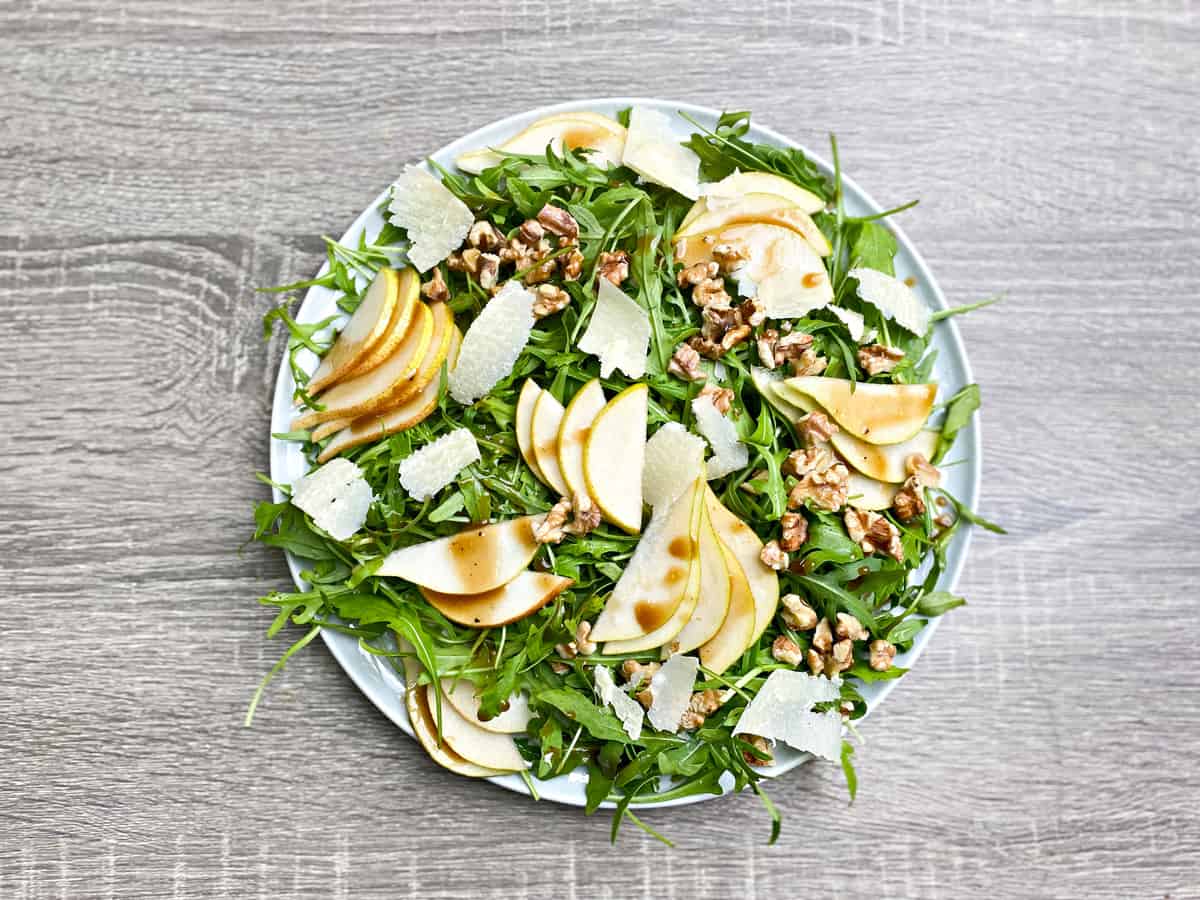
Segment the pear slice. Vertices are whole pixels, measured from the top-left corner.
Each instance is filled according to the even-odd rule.
[[[561,153],[564,146],[569,149],[588,148],[596,151],[589,155],[589,161],[601,167],[620,162],[625,145],[626,129],[614,120],[594,113],[562,113],[537,120],[521,132],[492,149],[482,149],[462,154],[456,160],[457,167],[464,172],[474,175],[501,162],[504,156],[498,152],[534,155],[543,155],[548,145],[553,147],[556,153]]]
[[[518,771],[528,768],[528,764],[520,754],[511,735],[486,730],[471,722],[459,713],[451,703],[445,702],[441,704],[442,722],[441,734],[446,744],[460,756],[475,765],[494,770],[506,772]],[[434,692],[437,688],[431,684],[425,687],[427,704],[432,710],[436,701]]]
[[[937,390],[937,384],[895,384],[855,383],[848,380],[818,376],[800,376],[787,379],[781,383],[782,396],[788,399],[798,395],[807,397],[818,403],[849,433],[871,444],[882,445],[898,444],[912,438],[919,432],[931,413]]]
[[[559,428],[565,411],[562,405],[550,392],[543,390],[535,401],[531,423],[532,447],[538,470],[542,477],[543,482],[563,496],[568,496],[568,488],[558,463],[557,448]]]
[[[379,366],[385,360],[393,354],[405,337],[417,307],[421,302],[419,293],[420,283],[419,276],[413,268],[406,268],[400,274],[397,298],[386,334],[346,374],[345,378],[356,377]]]
[[[607,641],[637,638],[660,627],[671,618],[681,603],[688,586],[690,570],[695,557],[695,537],[699,529],[701,512],[700,501],[704,484],[702,475],[696,479],[674,502],[656,510],[591,631],[591,640]]]
[[[505,734],[514,734],[524,732],[532,715],[528,698],[525,694],[519,693],[510,697],[507,702],[507,708],[494,718],[486,720],[480,719],[480,701],[476,693],[475,685],[467,679],[459,679],[452,682],[447,679],[442,681],[443,695],[457,712],[470,722],[488,731]]]
[[[648,388],[643,382],[631,386],[610,400],[595,418],[584,446],[583,470],[588,493],[606,518],[618,527],[632,534],[640,533],[643,506],[642,487],[648,401]]]
[[[577,392],[567,406],[560,424],[557,441],[557,458],[562,476],[571,497],[581,494],[590,498],[583,469],[584,447],[594,421],[606,404],[604,393],[599,378],[590,381]]]
[[[515,428],[518,447],[522,457],[529,467],[540,480],[545,481],[538,466],[533,450],[532,424],[533,410],[536,402],[542,391],[531,379],[526,379],[519,395],[515,412]]]
[[[505,774],[501,770],[484,767],[468,761],[444,743],[439,743],[435,716],[427,702],[426,686],[418,683],[421,670],[419,663],[411,657],[404,657],[403,661],[405,673],[405,703],[408,716],[417,740],[436,763],[457,774],[479,778]],[[412,646],[401,639],[399,643],[402,649],[412,653]]]
[[[756,607],[755,598],[741,564],[729,548],[721,543],[720,547],[730,582],[730,598],[729,609],[719,630],[700,648],[699,655],[703,665],[718,674],[722,673],[731,665],[736,662],[755,640]]]
[[[339,382],[323,394],[319,400],[325,409],[308,413],[293,421],[292,428],[306,428],[336,418],[356,417],[384,409],[414,378],[429,347],[434,329],[434,315],[426,305],[419,304],[404,340],[390,357],[377,367],[364,374]]]
[[[698,215],[689,223],[680,227],[672,239],[673,243],[678,243],[686,238],[710,232],[719,232],[733,225],[753,223],[763,223],[775,225],[792,230],[803,237],[820,256],[828,256],[832,250],[827,238],[807,213],[772,194],[756,194],[752,193],[728,204],[721,204]]]
[[[642,636],[624,640],[606,642],[602,651],[607,655],[616,655],[640,652],[657,648],[664,648],[664,656],[669,656],[674,650],[674,642],[693,616],[700,599],[702,574],[697,552],[689,571],[686,588],[679,605],[672,616],[659,627]]]
[[[823,210],[826,202],[815,194],[784,177],[771,172],[735,172],[716,183],[706,185],[705,196],[711,198],[714,206],[742,195],[751,194],[770,194],[779,197],[808,214],[813,215]]]
[[[526,516],[489,525],[473,526],[458,534],[423,542],[396,550],[387,556],[375,575],[397,577],[433,591],[458,595],[482,593],[507,584],[529,565],[539,546],[533,535],[533,527],[542,516]]]
[[[341,419],[333,419],[319,424],[311,430],[310,440],[315,443],[351,425],[355,421],[351,418],[343,418]]]
[[[724,507],[710,488],[706,493],[707,509],[717,535],[737,560],[747,580],[754,599],[755,609],[755,624],[750,643],[757,641],[774,617],[779,598],[779,580],[777,574],[762,562],[760,556],[764,544],[748,525]]]
[[[896,484],[887,484],[853,471],[849,473],[847,505],[856,509],[876,511],[888,509],[893,503],[900,486]]]
[[[380,270],[333,345],[322,359],[307,385],[308,393],[315,395],[345,375],[379,343],[387,332],[400,292],[401,278],[395,270],[385,267]]]
[[[433,378],[421,392],[398,405],[379,413],[373,413],[353,420],[350,425],[339,431],[320,453],[318,461],[323,462],[349,449],[413,427],[426,419],[437,408],[441,383],[439,377],[440,363],[433,373]],[[462,333],[455,326],[450,333],[450,343],[445,361],[453,368],[462,340]]]
[[[713,528],[708,511],[704,510],[699,539],[700,584],[697,604],[685,626],[664,650],[673,653],[687,653],[707,643],[720,629],[729,611],[731,600],[731,577],[726,565],[722,545]]]
[[[460,345],[463,337],[454,321],[454,314],[449,304],[443,302],[427,303],[427,309],[433,314],[433,327],[428,346],[415,375],[408,381],[398,386],[388,397],[385,405],[389,407],[396,406],[419,394],[432,382],[438,379],[443,364],[448,357],[456,336]]]
[[[479,628],[490,628],[509,624],[531,615],[573,584],[572,579],[544,572],[522,571],[509,582],[491,590],[469,595],[439,593],[422,587],[421,592],[426,601],[450,620],[464,626]]]

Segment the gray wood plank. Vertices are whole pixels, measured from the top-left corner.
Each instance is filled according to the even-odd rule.
[[[9,425],[0,432],[0,897],[778,897],[803,891],[841,897],[1200,897],[1200,676],[1194,663],[1195,487],[1200,481],[1194,377],[1200,271],[1200,10],[1188,0],[1113,3],[759,2],[746,4],[458,3],[17,2],[0,5],[0,403]],[[972,603],[949,618],[917,668],[862,730],[859,801],[847,807],[839,772],[807,766],[772,785],[787,819],[779,846],[766,848],[767,823],[754,797],[733,797],[645,817],[680,843],[673,853],[632,830],[612,849],[605,822],[445,774],[362,698],[319,645],[296,659],[271,689],[252,730],[239,724],[255,684],[283,647],[260,639],[271,616],[252,600],[288,580],[281,558],[243,543],[251,501],[266,495],[252,474],[267,465],[266,422],[280,342],[262,343],[255,286],[306,275],[319,265],[319,234],[339,232],[405,162],[499,115],[578,95],[653,94],[754,110],[756,118],[820,149],[835,130],[849,172],[884,202],[923,201],[904,222],[956,303],[1004,290],[1005,303],[961,322],[985,399],[984,513],[1010,527],[1008,538],[978,534],[962,589]]]

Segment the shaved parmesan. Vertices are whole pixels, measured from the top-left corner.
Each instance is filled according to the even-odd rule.
[[[652,726],[657,730],[674,733],[678,731],[684,713],[688,707],[700,661],[695,657],[677,654],[670,657],[652,677],[649,688],[653,699],[647,715]]]
[[[747,465],[749,461],[748,451],[740,441],[734,423],[719,411],[708,396],[698,396],[692,402],[692,408],[698,429],[712,447],[713,455],[707,466],[707,478],[711,480],[728,474]]]
[[[859,298],[874,305],[885,316],[916,335],[924,335],[930,325],[930,312],[910,287],[901,280],[874,269],[860,267],[849,270],[848,275],[858,281],[857,293]]]
[[[463,243],[474,221],[472,211],[442,184],[440,180],[419,166],[409,165],[391,187],[389,209],[391,222],[405,229],[412,244],[408,252],[409,261],[422,273],[443,260]]]
[[[418,450],[400,462],[398,468],[399,481],[414,499],[422,501],[430,498],[453,481],[461,470],[481,458],[479,448],[473,435],[467,428],[459,428],[442,436]]]
[[[831,761],[840,760],[842,726],[841,715],[835,710],[819,713],[812,710],[813,704],[839,700],[841,679],[837,677],[830,679],[792,670],[778,669],[771,674],[742,714],[732,733],[757,735],[772,740],[782,741],[795,749],[811,753]]]
[[[508,375],[527,342],[534,324],[533,307],[534,295],[514,279],[506,283],[499,293],[488,302],[469,327],[463,339],[456,367],[449,376],[449,393],[460,403],[469,404],[484,396],[500,381]]]
[[[339,458],[329,462],[293,483],[291,503],[311,516],[316,525],[336,540],[344,541],[356,533],[363,525],[374,496],[359,467],[351,461]]]
[[[632,107],[621,163],[647,180],[672,189],[692,200],[699,198],[699,157],[691,150],[683,146],[678,137],[672,132],[670,119],[662,112],[642,107]]]
[[[655,510],[668,505],[681,495],[686,488],[695,482],[700,473],[705,451],[705,444],[702,438],[690,433],[678,422],[669,422],[661,427],[646,443],[642,481],[643,499]]]
[[[611,670],[605,666],[597,665],[593,671],[596,693],[602,702],[611,708],[620,720],[625,731],[632,741],[639,740],[642,731],[644,714],[640,703],[631,697],[618,687],[613,680]]]
[[[650,322],[645,310],[606,278],[599,278],[597,298],[588,327],[578,343],[579,349],[599,357],[601,377],[607,378],[618,368],[628,377],[634,379],[641,378],[645,373],[651,330]]]
[[[856,342],[862,342],[865,326],[865,320],[862,314],[852,310],[834,306],[830,306],[826,308],[846,325],[852,339]]]

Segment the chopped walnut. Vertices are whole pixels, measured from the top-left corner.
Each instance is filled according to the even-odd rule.
[[[460,253],[462,270],[474,275],[478,273],[482,251],[476,248],[468,248]]]
[[[831,648],[833,644],[833,636],[828,618],[822,618],[817,625],[811,643],[812,647],[821,653],[827,653]]]
[[[719,265],[715,262],[710,261],[706,262],[699,262],[683,269],[677,274],[677,282],[680,287],[696,286],[705,281],[715,279],[719,273]]]
[[[823,447],[815,447],[807,449],[792,451],[784,461],[781,468],[784,474],[793,475],[799,478],[812,472],[823,471],[831,467],[835,462],[834,454],[830,449]]]
[[[570,524],[565,526],[564,530],[569,533],[579,535],[584,535],[590,532],[600,525],[601,519],[601,512],[588,495],[580,493],[575,493],[573,500],[574,517]]]
[[[742,323],[754,327],[761,325],[766,319],[766,307],[764,301],[756,296],[742,301],[738,308]]]
[[[574,659],[578,654],[577,644],[572,641],[564,644],[559,644],[555,646],[556,653],[563,659],[568,660]]]
[[[905,461],[906,473],[922,487],[939,487],[941,479],[941,473],[937,468],[930,464],[923,454],[915,453],[908,456]]]
[[[782,596],[781,605],[783,606],[782,617],[785,623],[795,631],[808,631],[818,624],[818,617],[816,613],[799,595],[792,593]]]
[[[811,446],[829,441],[832,436],[840,431],[839,427],[827,417],[825,413],[820,411],[815,411],[800,418],[796,424],[796,429],[806,445]]]
[[[944,529],[949,527],[954,524],[954,517],[947,513],[943,513],[934,518],[934,523],[940,528]]]
[[[594,654],[597,648],[597,644],[589,639],[592,625],[586,621],[581,621],[576,628],[575,637],[575,644],[578,654],[586,656]]]
[[[541,319],[561,311],[570,303],[570,295],[563,289],[554,285],[546,284],[541,284],[534,291],[535,300],[532,309],[535,319]]]
[[[533,534],[536,542],[540,544],[559,544],[565,536],[564,526],[571,511],[572,505],[569,499],[564,498],[557,502],[541,521],[534,525]]]
[[[576,239],[579,233],[578,224],[574,218],[568,211],[550,204],[545,204],[537,216],[537,221],[548,231],[556,235]]]
[[[803,515],[793,512],[787,512],[782,515],[780,520],[781,530],[780,546],[784,551],[793,552],[799,549],[807,539],[808,533],[808,521]]]
[[[420,291],[421,295],[432,302],[439,302],[448,300],[450,295],[448,287],[443,278],[440,268],[434,267],[430,280],[422,284]]]
[[[681,727],[685,730],[695,730],[703,725],[707,717],[719,709],[721,703],[719,691],[712,689],[694,693],[691,698],[681,720]]]
[[[668,366],[668,373],[688,381],[694,381],[706,378],[700,367],[700,356],[696,349],[685,342],[677,346]]]
[[[738,309],[725,305],[712,305],[704,308],[702,312],[702,321],[701,334],[705,340],[718,343],[722,340],[727,331],[741,324]]]
[[[608,252],[602,252],[598,258],[597,269],[598,276],[606,279],[616,286],[620,286],[629,276],[630,268],[630,259],[628,253],[622,250]]]
[[[500,259],[498,255],[491,253],[482,253],[479,259],[477,275],[479,286],[485,290],[490,290],[497,285],[499,273]]]
[[[824,671],[825,665],[825,656],[815,649],[810,648],[806,655],[806,661],[813,675],[817,675]]]
[[[832,652],[826,660],[825,672],[827,677],[850,668],[854,663],[853,650],[853,641],[844,638],[833,645]]]
[[[876,343],[857,349],[857,359],[860,367],[870,376],[891,372],[904,357],[904,351]]]
[[[635,689],[642,685],[646,686],[634,696],[646,709],[651,705],[653,698],[649,685],[654,675],[660,668],[660,663],[652,662],[644,664],[640,663],[635,660],[626,660],[622,665],[622,671],[628,683],[632,685]]]
[[[795,358],[813,344],[813,336],[804,332],[791,332],[779,338],[776,344],[777,361],[781,362]]]
[[[751,326],[743,324],[736,326],[728,331],[721,339],[720,344],[723,351],[727,351],[744,342],[750,335],[752,331]]]
[[[774,329],[765,329],[757,339],[756,344],[759,360],[765,368],[772,370],[776,367],[775,350],[779,335]]]
[[[549,664],[552,671],[558,675],[564,675],[571,671],[571,667],[564,663],[557,660],[551,660]]]
[[[849,490],[849,471],[843,463],[837,462],[829,449],[822,447],[813,447],[805,450],[791,452],[784,464],[785,473],[794,475],[801,480],[789,491],[788,506],[797,509],[810,499],[820,507],[834,512],[845,505]]]
[[[780,571],[787,568],[789,563],[789,555],[781,549],[779,541],[775,540],[771,540],[766,543],[760,553],[760,559],[764,565],[776,571]]]
[[[730,273],[740,268],[748,261],[750,254],[748,249],[742,242],[727,242],[714,245],[712,249],[713,258],[718,264],[721,272]]]
[[[914,477],[908,478],[894,496],[892,506],[897,518],[904,522],[910,522],[924,515],[926,510],[926,506],[923,496],[923,489]]]
[[[714,307],[723,309],[730,308],[732,302],[732,298],[725,289],[724,283],[721,279],[715,278],[702,281],[693,288],[692,299],[695,304],[702,308]]]
[[[504,237],[489,221],[479,220],[474,223],[468,234],[468,242],[471,247],[486,251],[496,250],[504,243]]]
[[[785,636],[781,635],[772,643],[772,655],[774,659],[795,667],[801,665],[804,661],[804,655],[799,645]]]
[[[723,353],[720,343],[708,339],[700,335],[695,335],[687,340],[687,344],[702,356],[712,359],[718,359]]]
[[[724,388],[714,385],[706,384],[701,390],[698,397],[708,397],[717,410],[724,415],[730,411],[734,397],[734,393],[732,389]]]
[[[577,281],[582,271],[584,257],[581,251],[576,247],[559,259],[562,276],[565,281]]]
[[[799,356],[788,360],[794,376],[804,376],[819,375],[826,369],[828,362],[825,358],[816,354],[812,349],[808,347]]]
[[[869,632],[855,616],[840,611],[836,617],[835,633],[839,639],[847,639],[854,641],[867,640],[870,636]]]
[[[739,739],[751,745],[765,758],[761,758],[747,751],[742,752],[744,760],[751,766],[767,766],[773,764],[773,758],[768,740],[761,736],[745,733],[738,735]]]
[[[865,554],[870,555],[881,549],[897,561],[904,562],[904,553],[898,529],[886,518],[872,511],[847,509],[844,516],[844,522],[850,538],[859,544]]]
[[[876,671],[886,671],[890,669],[897,652],[893,644],[885,640],[878,639],[871,642],[869,646],[869,666]]]
[[[518,232],[518,236],[521,242],[530,247],[536,247],[544,237],[545,231],[542,226],[537,220],[531,219],[524,221]]]

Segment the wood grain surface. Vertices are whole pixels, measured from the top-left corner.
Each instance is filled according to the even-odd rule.
[[[0,1],[0,558],[0,898],[326,897],[1175,898],[1200,896],[1200,687],[1195,630],[1199,459],[1196,356],[1200,329],[1200,6],[1192,0],[985,2],[551,2],[436,3]],[[836,131],[849,172],[886,204],[922,198],[904,222],[955,303],[1006,291],[1005,303],[961,322],[985,399],[984,514],[1009,526],[1008,538],[979,534],[961,587],[971,604],[947,618],[925,658],[864,729],[858,802],[849,807],[838,770],[808,765],[772,785],[787,820],[777,846],[752,795],[645,815],[679,844],[674,852],[630,829],[610,848],[606,822],[441,772],[361,696],[319,644],[297,657],[270,691],[252,730],[240,726],[253,687],[284,646],[261,639],[271,616],[254,598],[289,583],[281,555],[243,545],[267,460],[268,403],[282,344],[261,341],[259,286],[307,276],[319,265],[320,233],[338,233],[406,162],[495,117],[547,102],[613,93],[653,95],[754,111],[757,120],[819,148]]]

